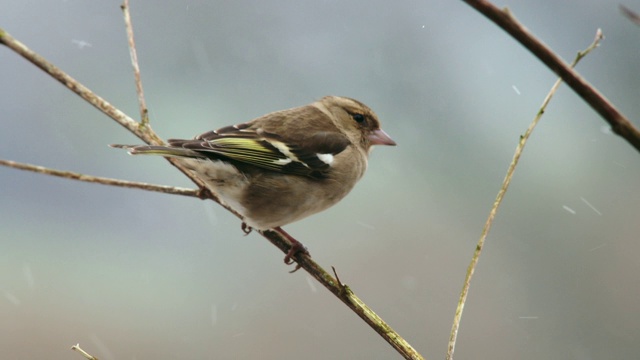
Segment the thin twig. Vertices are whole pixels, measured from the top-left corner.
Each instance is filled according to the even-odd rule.
[[[153,132],[150,126],[143,126],[132,119],[92,92],[81,84],[12,37],[0,27],[0,42],[16,52],[45,71],[95,107],[115,120],[148,144],[163,144],[162,140]],[[416,350],[357,297],[351,290],[345,291],[345,287],[340,286],[336,280],[316,263],[306,255],[295,255],[295,260],[310,274],[335,295],[385,339],[399,353],[405,358],[417,360],[424,359]],[[283,252],[288,253],[290,246],[289,242],[275,231],[260,231],[260,233]],[[167,159],[200,187],[204,188],[201,180],[188,171],[175,159]],[[216,198],[214,194],[209,194],[210,198],[241,219],[239,214]]]
[[[141,77],[140,69],[138,60],[132,21],[130,14],[129,0],[124,0],[121,9],[123,13],[131,62],[134,74],[134,79],[136,87],[136,91],[138,99],[139,109],[141,119],[139,124],[141,128],[157,137],[151,128],[148,112],[148,108],[146,104]],[[197,185],[204,190],[204,183],[193,173],[188,171],[177,158],[166,158],[171,164],[177,168]],[[210,192],[201,192],[200,195],[206,194],[208,198],[216,202],[237,216],[240,217],[233,209],[222,203],[216,195]]]
[[[0,165],[23,170],[30,171],[42,174],[80,181],[127,188],[131,188],[163,193],[194,197],[198,197],[198,190],[178,187],[160,185],[122,180],[110,178],[92,176],[73,172],[53,169],[41,166],[0,159]]]
[[[141,125],[146,127],[149,123],[148,110],[146,103],[142,84],[134,36],[132,23],[129,8],[129,0],[124,0],[124,2],[121,6],[123,13],[127,35],[131,61],[134,73],[134,76],[138,98],[141,120]]]
[[[610,124],[612,131],[622,137],[637,150],[640,151],[640,132],[610,101],[569,66],[547,46],[527,30],[507,9],[501,10],[490,2],[485,0],[463,0],[495,23],[517,40],[567,83],[572,89]]]
[[[494,202],[479,239],[474,254],[468,267],[463,286],[458,303],[451,331],[446,358],[448,360],[452,359],[455,348],[458,332],[471,281],[485,242],[498,209],[509,186],[516,167],[528,139],[544,113],[547,106],[561,84],[563,79],[559,78],[554,84],[542,103],[540,109],[527,129],[525,133],[521,136],[512,160],[509,166],[501,187]],[[588,48],[583,51],[579,52],[570,66],[575,67],[580,60],[599,45],[599,43],[603,38],[601,30],[598,28],[594,41]]]
[[[85,351],[81,348],[80,348],[79,344],[76,344],[71,347],[72,350],[77,351],[88,360],[98,360],[98,358],[91,355]]]

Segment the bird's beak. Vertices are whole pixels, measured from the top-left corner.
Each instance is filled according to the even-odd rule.
[[[371,145],[384,145],[395,146],[396,142],[389,137],[382,129],[379,129],[374,131],[367,137],[370,141]]]

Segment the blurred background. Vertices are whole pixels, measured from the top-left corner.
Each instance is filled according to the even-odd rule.
[[[131,6],[141,68],[153,128],[161,137],[188,137],[226,125],[243,122],[271,111],[302,105],[328,94],[355,97],[373,108],[399,146],[375,148],[366,176],[346,199],[330,210],[286,227],[289,232],[308,246],[315,260],[327,268],[335,266],[342,280],[428,359],[443,358],[465,271],[516,145],[556,78],[549,70],[501,30],[461,1],[281,1],[133,1]],[[69,348],[77,343],[100,359],[387,359],[400,357],[388,344],[303,271],[290,275],[279,251],[256,233],[244,237],[238,220],[216,204],[188,198],[72,181],[1,167],[0,180],[0,357],[7,359],[75,359]],[[527,359],[550,358],[579,359],[636,358],[640,350],[640,238],[640,154],[610,130],[604,121],[567,87],[562,86],[530,140],[486,244],[465,309],[456,352],[457,358]],[[0,51],[3,72],[0,81],[0,158],[88,174],[192,188],[188,180],[161,158],[130,157],[106,144],[140,142],[125,130],[4,46]],[[0,26],[119,108],[137,119],[138,107],[119,1],[0,1]],[[503,1],[524,24],[567,61],[591,43],[599,27],[606,39],[577,69],[640,127],[640,28],[621,15],[616,2],[603,0],[549,1]],[[626,0],[625,5],[640,12],[640,0]]]

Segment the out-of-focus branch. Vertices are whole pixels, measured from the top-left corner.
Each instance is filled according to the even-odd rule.
[[[495,23],[517,40],[567,83],[571,88],[610,124],[612,131],[622,137],[637,150],[640,151],[640,132],[608,99],[592,86],[548,47],[520,23],[508,9],[500,9],[487,0],[463,0]]]
[[[621,11],[626,17],[637,25],[640,25],[640,14],[623,5],[620,4],[619,7]]]

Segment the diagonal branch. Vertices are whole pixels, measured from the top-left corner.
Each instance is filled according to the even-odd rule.
[[[149,125],[135,121],[52,64],[31,50],[0,28],[0,43],[6,46],[30,61],[102,112],[115,120],[148,144],[162,144],[163,142],[151,129]],[[295,259],[299,265],[315,278],[376,331],[395,349],[405,358],[419,360],[423,358],[413,347],[378,316],[346,286],[339,282],[326,271],[306,255],[296,255]],[[274,231],[267,230],[258,232],[282,251],[287,254],[291,245],[283,236]],[[204,188],[201,181],[174,159],[167,159],[202,189]],[[229,207],[219,201],[215,195],[208,192],[198,192],[198,196],[202,198],[210,198],[241,219],[239,214]],[[77,177],[71,176],[66,177],[79,180],[87,175],[77,174]],[[38,172],[52,174],[55,170],[37,171]],[[4,160],[0,165],[7,165],[8,161]]]
[[[71,347],[72,350],[77,351],[84,357],[89,360],[97,360],[99,359],[91,355],[81,348],[79,344],[76,344]]]
[[[423,359],[419,353],[387,324],[353,292],[350,288],[334,278],[314,261],[306,257],[297,257],[297,262],[308,272],[331,292],[350,308],[395,348],[405,359]],[[35,165],[0,159],[0,166],[4,166],[68,179],[114,186],[144,190],[184,196],[199,197],[199,190],[135,182],[109,178],[99,177],[72,172],[53,169]],[[281,235],[274,231],[258,232],[286,254],[290,245]]]
[[[516,19],[508,9],[501,10],[490,2],[486,0],[463,0],[495,23],[517,40],[567,83],[573,90],[610,124],[612,131],[622,137],[637,150],[640,151],[640,132],[607,98],[591,85],[541,41],[537,38]]]
[[[117,122],[146,143],[158,145],[163,144],[162,139],[147,125],[137,122],[104,99],[54,65],[19,41],[14,38],[7,32],[0,27],[0,44],[3,44],[35,65],[57,80],[97,109]],[[181,171],[202,189],[203,187],[202,182],[183,167],[174,159],[166,159]],[[216,202],[220,203],[216,197],[212,194],[211,198]],[[225,206],[230,212],[234,211]]]
[[[620,10],[623,14],[625,16],[630,20],[637,25],[640,25],[640,14],[623,5],[620,4],[619,7]]]
[[[0,43],[6,46],[32,63],[60,82],[83,99],[114,120],[138,137],[147,143],[152,144],[161,144],[162,142],[154,133],[145,131],[137,122],[118,109],[64,72],[59,68],[52,64],[42,57],[14,38],[0,27]]]

